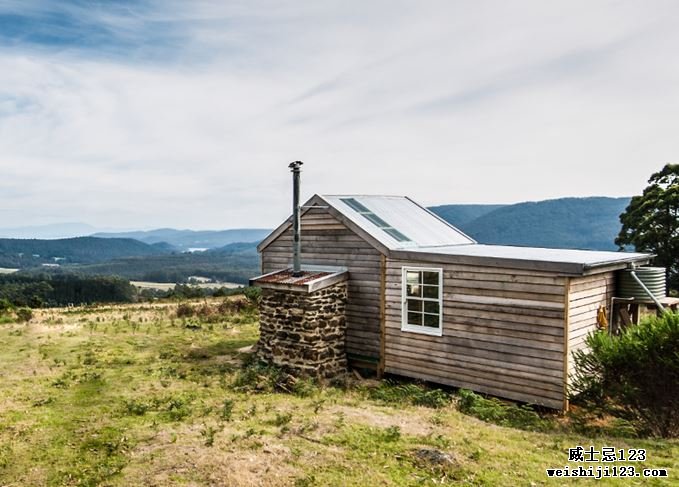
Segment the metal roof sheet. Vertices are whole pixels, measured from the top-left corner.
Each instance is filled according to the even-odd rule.
[[[630,262],[650,259],[652,255],[643,253],[562,249],[479,244],[459,245],[423,248],[423,247],[408,249],[410,251],[420,253],[461,256],[466,257],[477,257],[509,260],[532,261],[581,265],[585,268],[589,268],[620,263]]]
[[[390,250],[407,249],[413,249],[421,247],[466,245],[475,243],[475,241],[425,208],[404,196],[358,195],[321,195],[323,200],[381,243]],[[343,201],[350,199],[355,200],[395,230],[407,238],[407,240],[397,239],[392,232],[386,231],[365,215],[356,210],[356,205]]]

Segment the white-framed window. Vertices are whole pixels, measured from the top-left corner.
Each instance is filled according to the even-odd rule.
[[[441,268],[410,267],[402,267],[402,331],[414,332],[438,336],[442,336],[442,292],[443,284],[442,279],[443,273]]]

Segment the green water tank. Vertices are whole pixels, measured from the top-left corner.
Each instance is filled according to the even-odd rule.
[[[650,300],[648,295],[634,278],[631,273],[633,271],[649,290],[657,299],[666,297],[666,269],[661,267],[639,267],[635,269],[626,269],[618,272],[618,285],[617,296],[624,298],[635,298],[644,301]]]

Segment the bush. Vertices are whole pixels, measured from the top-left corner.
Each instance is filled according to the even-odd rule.
[[[450,395],[440,389],[431,389],[427,388],[423,385],[411,383],[398,383],[386,380],[380,383],[378,387],[369,390],[368,394],[370,398],[384,403],[397,405],[409,403],[418,406],[423,406],[433,408],[441,408],[447,406],[451,401]]]
[[[247,287],[243,289],[243,293],[246,298],[251,304],[256,306],[260,303],[261,299],[261,288],[257,287]]]
[[[14,305],[6,298],[0,298],[0,314],[3,314],[14,309]]]
[[[188,303],[181,303],[177,306],[176,315],[179,318],[191,317],[195,315],[195,311],[192,305]]]
[[[574,352],[575,371],[571,393],[577,395],[587,408],[615,415],[636,424],[639,429],[661,437],[675,437],[679,435],[679,315],[674,313],[666,313],[660,318],[652,317],[635,326],[628,327],[620,336],[611,336],[604,332],[599,332],[589,335],[586,340],[588,348]]]
[[[16,310],[17,320],[21,322],[26,322],[30,321],[33,317],[33,313],[31,309],[27,307],[21,307]]]
[[[484,421],[500,425],[533,431],[543,431],[548,429],[550,425],[549,420],[544,419],[528,405],[519,405],[512,403],[503,402],[495,398],[487,398],[466,389],[460,389],[459,394],[458,409],[463,413],[475,417]]]

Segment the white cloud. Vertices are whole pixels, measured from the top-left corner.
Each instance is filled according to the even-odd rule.
[[[103,25],[121,45],[99,49],[70,44],[59,48],[19,42],[0,51],[0,151],[3,179],[0,189],[4,226],[78,219],[102,226],[172,226],[197,228],[276,225],[289,211],[289,175],[285,166],[292,159],[304,159],[303,192],[406,193],[425,203],[506,202],[574,195],[629,195],[640,191],[650,173],[678,157],[679,140],[673,132],[679,124],[679,67],[674,60],[679,33],[672,24],[678,9],[673,2],[658,2],[564,3],[558,8],[551,2],[253,2],[200,2],[167,2],[112,12],[76,10],[85,25]],[[5,2],[0,14],[10,8],[36,16],[47,4],[22,4]]]

